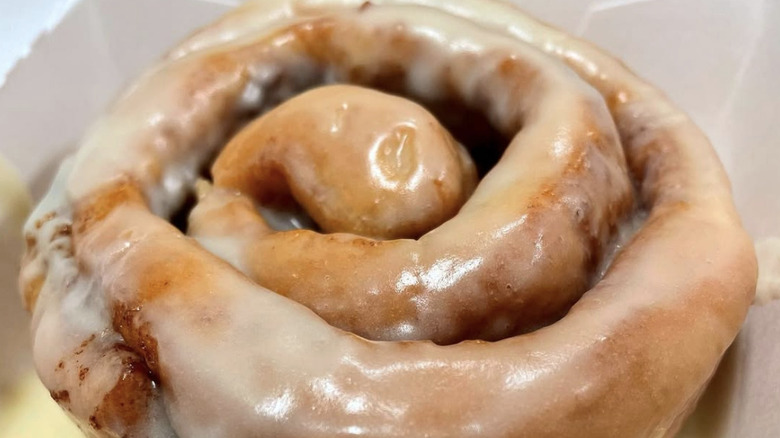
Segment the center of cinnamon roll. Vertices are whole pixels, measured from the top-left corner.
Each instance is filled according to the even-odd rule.
[[[214,187],[199,191],[199,200],[189,216],[187,233],[201,248],[229,263],[258,285],[305,306],[336,328],[373,340],[428,340],[441,345],[474,339],[496,340],[542,327],[561,317],[587,288],[617,226],[633,207],[633,193],[618,133],[603,97],[558,65],[530,49],[475,33],[494,48],[477,53],[446,42],[445,34],[401,30],[390,17],[378,14],[368,26],[348,21],[325,21],[293,27],[239,56],[258,56],[256,64],[233,75],[241,80],[231,97],[216,108],[237,111],[230,124],[215,116],[223,133],[250,116],[246,96],[262,96],[255,105],[260,112],[273,108],[234,135],[220,153],[212,169]],[[283,207],[300,204],[320,228],[287,230],[269,226],[258,207]],[[487,160],[494,152],[491,129],[506,140],[494,165]],[[208,61],[218,76],[234,63],[225,57]],[[469,147],[482,175],[477,188],[474,164],[453,136]],[[408,100],[357,87],[357,85],[408,96]],[[318,84],[332,82],[355,84],[313,89]],[[288,99],[289,90],[311,90]],[[474,111],[487,123],[474,125]],[[261,74],[274,65],[277,76]],[[450,129],[449,134],[430,113]]]
[[[361,87],[346,85],[334,85],[315,89],[291,99],[248,125],[231,140],[214,164],[212,170],[215,186],[241,191],[262,205],[286,209],[297,202],[325,232],[346,232],[379,239],[416,238],[454,216],[475,188],[477,182],[476,169],[468,153],[426,109],[410,100]]]

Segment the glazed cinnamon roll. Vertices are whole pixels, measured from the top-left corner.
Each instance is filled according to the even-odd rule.
[[[260,0],[248,3],[187,39],[138,79],[88,131],[77,154],[63,166],[50,191],[28,222],[21,286],[33,319],[36,366],[51,394],[89,434],[103,436],[225,436],[322,437],[341,436],[672,436],[689,412],[742,323],[756,288],[756,255],[733,207],[728,180],[708,141],[692,121],[661,94],[597,48],[537,22],[508,4],[493,1],[385,0]]]

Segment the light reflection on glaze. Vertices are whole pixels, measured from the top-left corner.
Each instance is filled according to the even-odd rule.
[[[344,410],[348,413],[353,414],[360,413],[364,411],[369,407],[365,398],[361,396],[357,396],[346,400]]]
[[[335,135],[342,131],[344,127],[344,120],[349,110],[349,104],[346,102],[344,102],[335,109],[333,117],[333,121],[331,123],[330,133]]]
[[[533,255],[531,260],[531,264],[534,265],[539,263],[544,255],[544,249],[543,242],[544,236],[543,232],[540,232],[534,241],[534,246]]]
[[[407,270],[403,270],[399,275],[395,285],[395,290],[400,292],[411,286],[414,286],[419,284],[418,276],[414,273]]]
[[[295,398],[293,394],[290,390],[286,390],[281,396],[267,399],[255,406],[255,413],[261,415],[267,416],[277,420],[282,420],[286,418],[290,410],[295,404]]]
[[[465,276],[471,272],[479,268],[483,261],[482,257],[477,257],[467,260],[461,260],[457,258],[444,258],[437,261],[432,265],[430,269],[420,274],[422,282],[428,290],[436,291],[446,289],[459,281]]]
[[[546,374],[548,374],[553,370],[541,367],[539,368],[519,368],[507,374],[504,384],[504,388],[508,390],[521,390],[525,386],[536,381]]]
[[[493,239],[500,239],[511,233],[519,227],[525,224],[529,215],[523,214],[520,218],[505,225],[500,228],[493,233]]]
[[[367,431],[365,430],[367,429],[357,426],[350,426],[346,428],[345,432],[348,434],[356,435],[360,435]]]
[[[416,141],[416,132],[419,128],[410,123],[403,123],[390,128],[389,132],[378,135],[370,149],[368,163],[373,183],[384,189],[402,192],[416,192],[426,170],[425,164],[417,162],[420,153],[417,149],[421,147],[433,147],[429,145],[419,145]],[[346,136],[352,134],[345,131]]]

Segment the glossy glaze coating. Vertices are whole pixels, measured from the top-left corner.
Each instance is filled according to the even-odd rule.
[[[507,4],[483,0],[442,1],[260,0],[251,2],[175,48],[161,64],[143,76],[88,133],[78,154],[28,223],[28,252],[21,279],[34,319],[36,365],[45,384],[86,428],[96,435],[330,437],[334,436],[655,437],[672,436],[691,408],[741,324],[756,287],[755,254],[732,205],[728,181],[706,137],[661,94],[594,47],[539,24]],[[203,247],[240,248],[228,239],[196,242],[165,221],[194,183],[199,169],[224,142],[224,136],[242,119],[315,84],[334,80],[395,86],[421,101],[454,94],[485,112],[500,131],[517,134],[499,163],[482,182],[457,216],[418,241],[460,229],[459,220],[472,216],[471,226],[503,231],[515,209],[490,206],[490,200],[532,200],[547,179],[562,175],[574,151],[615,158],[608,135],[587,135],[608,133],[616,127],[648,219],[617,256],[603,278],[576,303],[562,320],[533,332],[495,342],[469,341],[443,347],[430,342],[373,342],[333,327],[302,305],[258,285],[229,264],[247,271],[241,251],[225,250],[227,263]],[[589,185],[587,177],[565,186],[569,191],[594,190],[583,197],[549,198],[564,201],[558,214],[540,215],[539,227],[546,236],[563,236],[557,263],[567,282],[577,278],[587,245],[578,242],[570,209],[581,199],[595,199],[621,187]],[[81,382],[79,345],[90,346],[88,384]],[[237,202],[235,227],[252,224],[251,211]],[[517,167],[533,161],[539,170],[520,167],[528,178],[517,186]],[[469,255],[470,234],[451,233],[467,242],[460,249]],[[507,270],[529,272],[528,264],[517,263]],[[594,138],[604,142],[602,147],[586,147]],[[610,227],[599,216],[593,228]],[[594,180],[610,180],[607,171]]]

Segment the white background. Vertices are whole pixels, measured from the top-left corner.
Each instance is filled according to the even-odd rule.
[[[51,28],[77,0],[0,0],[0,86],[3,82],[6,74],[19,57],[26,56],[30,46],[41,30]]]

